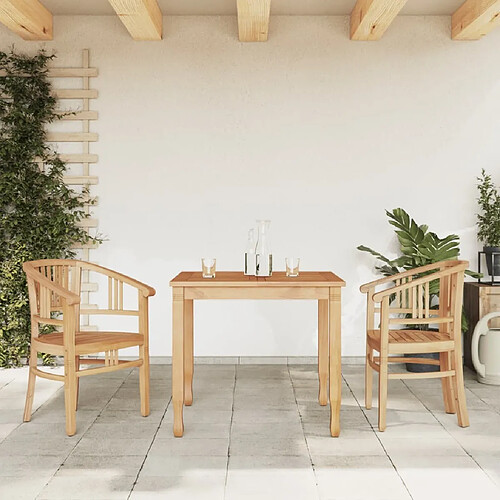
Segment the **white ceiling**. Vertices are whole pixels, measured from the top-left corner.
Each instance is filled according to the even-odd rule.
[[[271,13],[275,15],[347,15],[351,12],[356,0],[271,0]],[[236,0],[157,0],[164,15],[236,15]],[[114,11],[107,0],[40,0],[54,15],[113,15]],[[408,0],[401,12],[402,15],[451,15],[465,0]]]

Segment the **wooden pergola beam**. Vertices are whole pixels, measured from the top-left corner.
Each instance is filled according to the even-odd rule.
[[[452,39],[457,40],[477,40],[488,33],[500,24],[500,0],[467,0],[452,14]]]
[[[357,0],[350,17],[350,36],[351,40],[359,40],[366,41],[379,40],[408,0]]]
[[[267,41],[269,25],[271,0],[237,0],[237,7],[239,40],[243,42],[256,42]]]
[[[0,22],[26,40],[52,40],[53,36],[53,21],[51,12],[42,5],[39,0],[0,0]]]
[[[108,0],[127,29],[134,40],[141,41],[153,41],[162,39],[162,14],[157,2],[157,0]]]

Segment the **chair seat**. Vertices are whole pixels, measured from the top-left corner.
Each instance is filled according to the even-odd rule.
[[[91,354],[109,350],[120,349],[128,347],[138,346],[143,344],[144,339],[142,334],[122,332],[85,331],[87,332],[76,332],[75,339],[75,355]],[[37,350],[47,353],[57,355],[64,355],[63,332],[56,332],[54,333],[46,334],[33,339],[32,342]]]
[[[388,353],[409,353],[443,352],[453,349],[454,343],[449,334],[450,333],[432,331],[418,330],[389,330],[389,342]],[[368,330],[368,342],[370,346],[380,352],[380,330]]]

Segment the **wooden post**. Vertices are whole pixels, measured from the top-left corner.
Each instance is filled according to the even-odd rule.
[[[184,287],[176,287],[172,289],[173,297],[173,316],[172,339],[172,400],[174,415],[173,433],[177,437],[182,437],[184,428],[183,423],[184,387],[184,309]]]

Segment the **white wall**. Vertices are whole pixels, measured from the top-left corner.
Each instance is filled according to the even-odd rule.
[[[346,17],[272,17],[268,43],[242,44],[237,41],[235,17],[189,17],[165,18],[163,42],[133,42],[116,17],[60,17],[55,19],[55,41],[45,45],[57,51],[59,65],[79,64],[81,48],[91,49],[91,61],[101,72],[93,82],[100,94],[94,105],[101,115],[94,128],[101,136],[93,151],[101,157],[94,171],[99,175],[97,214],[102,232],[110,238],[95,254],[98,263],[121,270],[155,286],[158,292],[151,302],[151,354],[170,355],[170,279],[182,270],[198,270],[200,255],[216,255],[219,270],[241,270],[247,230],[258,217],[271,218],[275,267],[283,270],[285,254],[300,255],[303,269],[333,270],[347,281],[343,309],[343,355],[361,355],[364,350],[364,301],[357,287],[373,277],[373,260],[354,249],[361,242],[387,253],[395,249],[393,233],[386,221],[384,209],[401,206],[441,235],[456,231],[462,237],[462,256],[475,262],[475,178],[483,166],[500,182],[498,157],[500,102],[500,29],[477,42],[451,42],[448,17],[398,17],[380,42],[349,42]],[[316,347],[316,312],[314,303],[201,302],[196,309],[196,353],[200,355],[314,355]],[[25,43],[0,26],[0,46],[4,51],[14,42],[18,51],[34,51],[38,44]]]

